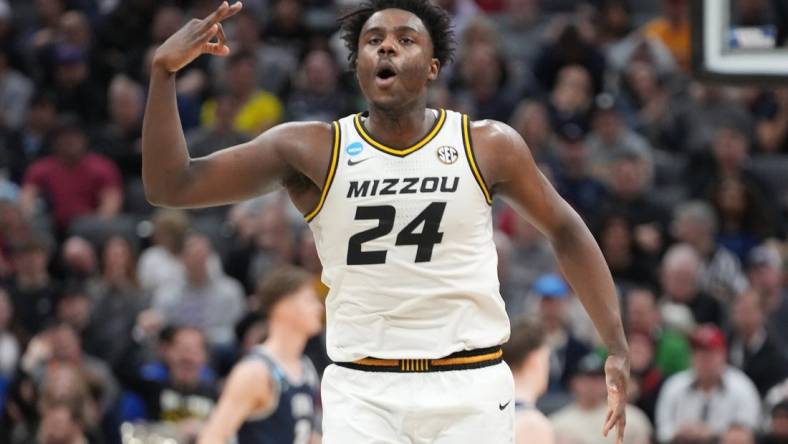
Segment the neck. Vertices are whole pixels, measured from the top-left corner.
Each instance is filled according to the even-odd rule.
[[[364,123],[368,131],[382,142],[388,145],[403,147],[409,146],[416,142],[423,137],[434,123],[435,119],[431,112],[427,112],[425,98],[420,98],[416,102],[397,108],[382,108],[370,102],[369,116]]]
[[[306,343],[309,338],[305,335],[292,328],[288,323],[279,321],[269,321],[268,329],[270,334],[263,344],[266,349],[283,362],[298,362],[304,350]]]

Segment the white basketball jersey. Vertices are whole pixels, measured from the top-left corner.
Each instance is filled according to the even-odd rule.
[[[378,142],[365,131],[362,115],[348,116],[334,123],[334,143],[330,166],[319,205],[306,217],[314,234],[318,253],[323,265],[323,281],[330,289],[327,299],[327,347],[330,358],[335,361],[351,361],[366,357],[389,359],[416,359],[439,358],[454,352],[500,345],[509,338],[509,323],[499,291],[489,192],[476,165],[470,140],[468,117],[452,111],[439,110],[434,128],[420,141],[409,148],[395,149]]]

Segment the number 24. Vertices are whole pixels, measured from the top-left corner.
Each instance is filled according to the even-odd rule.
[[[386,235],[392,231],[396,213],[395,207],[388,205],[381,206],[360,206],[356,208],[355,220],[378,220],[379,222],[377,226],[353,235],[349,240],[347,258],[347,265],[363,265],[382,264],[386,262],[387,250],[362,251],[362,244]],[[431,260],[434,246],[442,241],[443,233],[438,230],[446,207],[446,202],[434,202],[429,205],[397,234],[395,245],[417,245],[415,262],[427,262]],[[416,234],[415,230],[423,223],[424,225],[421,232]]]

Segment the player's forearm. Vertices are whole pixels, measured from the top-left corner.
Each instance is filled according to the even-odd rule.
[[[604,258],[596,242],[583,221],[573,210],[567,210],[565,221],[552,235],[552,244],[560,266],[570,284],[586,309],[610,354],[627,355],[627,346],[620,315],[619,303],[616,290],[611,275]]]
[[[143,180],[146,197],[151,203],[159,205],[168,205],[169,196],[176,192],[182,179],[188,174],[189,164],[189,156],[177,109],[175,76],[154,62],[151,69],[151,76],[142,132],[142,164]]]

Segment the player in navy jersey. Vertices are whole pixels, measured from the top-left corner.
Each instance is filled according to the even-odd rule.
[[[225,443],[235,434],[238,444],[306,444],[319,442],[318,428],[318,376],[311,362],[303,353],[306,341],[321,331],[323,307],[312,285],[312,276],[305,271],[295,268],[283,268],[272,272],[262,280],[259,292],[261,308],[267,322],[267,336],[264,342],[254,348],[235,367],[229,376],[218,404],[201,435],[198,444]]]
[[[438,78],[441,68],[452,59],[453,42],[449,14],[428,0],[367,0],[342,19],[342,38],[349,53],[349,62],[368,105],[366,111],[331,122],[289,122],[272,128],[250,141],[196,160],[190,158],[177,113],[175,74],[201,54],[225,56],[230,52],[220,23],[240,11],[241,3],[223,4],[207,18],[189,22],[155,50],[143,130],[143,177],[147,199],[159,206],[200,207],[233,203],[283,187],[310,225],[323,268],[322,281],[330,288],[326,301],[326,335],[328,356],[335,362],[322,373],[323,442],[327,444],[398,443],[463,444],[508,444],[514,440],[514,386],[511,372],[502,359],[501,345],[509,338],[509,326],[497,279],[491,203],[496,196],[506,200],[549,239],[564,275],[582,301],[609,352],[606,364],[609,410],[602,432],[616,429],[619,443],[623,439],[629,360],[616,291],[603,255],[586,225],[537,168],[526,142],[512,127],[492,120],[474,121],[459,112],[427,108],[427,86]]]

